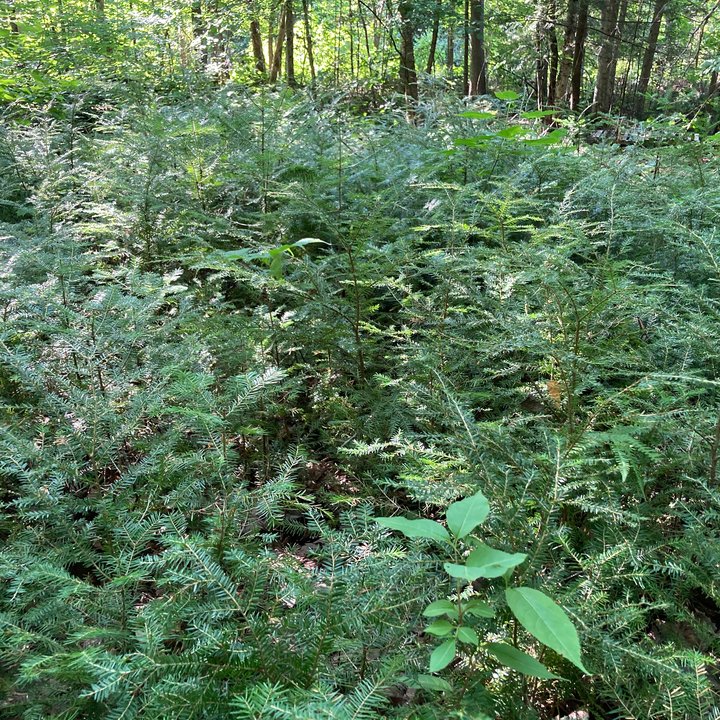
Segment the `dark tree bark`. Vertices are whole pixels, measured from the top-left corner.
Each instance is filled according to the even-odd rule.
[[[485,11],[484,0],[471,0],[470,32],[471,42],[470,77],[470,95],[474,96],[487,94],[487,83],[485,41]]]
[[[558,73],[556,95],[557,99],[569,100],[571,89],[571,83],[573,64],[573,57],[578,18],[578,12],[579,0],[568,0],[567,9],[564,26],[564,33],[562,51]]]
[[[548,7],[548,22],[547,31],[550,54],[550,59],[548,81],[547,103],[554,106],[557,96],[557,86],[559,66],[559,50],[556,26],[557,18],[557,7],[556,0],[550,0]]]
[[[270,82],[276,82],[279,76],[282,65],[283,48],[283,44],[286,34],[285,26],[286,22],[285,11],[285,5],[282,6],[280,14],[280,18],[275,48],[273,52],[272,62],[270,72]]]
[[[316,74],[313,43],[310,17],[309,0],[302,0],[305,37],[305,44],[307,53],[310,72],[312,82],[314,83],[316,79]]]
[[[455,40],[454,33],[454,27],[449,23],[447,30],[447,38],[446,61],[446,69],[449,74],[453,73],[455,64],[454,49],[454,44]]]
[[[658,40],[662,23],[664,12],[669,0],[655,0],[651,22],[637,87],[635,110],[635,116],[639,118],[643,117],[645,106],[645,96],[648,89],[656,54]]]
[[[464,34],[463,57],[463,87],[462,96],[468,95],[470,91],[470,65],[469,61],[470,55],[470,0],[464,0]]]
[[[256,19],[252,19],[250,25],[251,40],[256,70],[264,75],[267,71],[267,67],[265,57],[262,41],[259,21]]]
[[[439,29],[442,0],[436,0],[435,10],[434,11],[432,31],[428,58],[426,66],[426,74],[431,74],[435,63],[435,57],[439,33]]]
[[[412,3],[408,0],[401,0],[398,7],[401,22],[400,77],[405,95],[415,101],[419,100],[418,87],[414,50],[414,26],[412,20]]]
[[[626,27],[627,13],[629,4],[629,0],[620,0],[620,8],[617,26],[617,35],[614,53],[610,68],[610,80],[613,90],[613,95],[611,101],[611,109],[614,106],[617,95],[617,67],[621,51],[621,47],[625,33]]]
[[[544,107],[547,101],[548,71],[549,67],[548,59],[545,53],[546,14],[545,0],[538,0],[536,8],[535,27],[535,50],[537,106],[540,108]]]
[[[718,83],[718,71],[712,71],[710,79],[707,94],[708,97],[712,97],[718,93],[719,86]]]
[[[589,0],[579,0],[578,9],[578,15],[574,43],[572,70],[570,100],[570,106],[572,110],[577,110],[579,106],[581,97],[585,50],[588,28],[588,6]]]
[[[601,46],[598,58],[598,67],[593,102],[594,111],[604,113],[610,112],[614,90],[614,70],[619,42],[619,31],[618,22],[620,6],[619,0],[605,0],[602,6],[601,23]]]
[[[294,39],[294,31],[295,21],[293,0],[286,0],[285,5],[285,23],[286,45],[286,64],[285,62],[287,84],[291,87],[296,87],[295,66]]]

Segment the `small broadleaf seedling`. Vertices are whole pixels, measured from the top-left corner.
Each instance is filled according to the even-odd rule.
[[[472,618],[494,618],[495,612],[491,606],[475,597],[468,598],[462,583],[471,584],[480,579],[490,580],[503,577],[506,583],[505,596],[507,606],[517,620],[533,637],[565,658],[585,673],[590,674],[582,663],[580,644],[576,630],[566,612],[547,595],[533,588],[509,586],[509,581],[515,568],[528,559],[525,553],[510,553],[491,547],[470,534],[487,519],[491,507],[481,491],[471,496],[451,504],[446,511],[447,530],[441,523],[428,519],[409,519],[402,517],[379,517],[374,519],[382,526],[400,532],[410,538],[423,538],[453,549],[453,557],[443,564],[446,573],[457,582],[454,602],[446,598],[433,601],[422,611],[425,617],[434,619],[423,632],[444,639],[431,653],[429,667],[431,673],[439,672],[450,665],[457,656],[459,645],[469,645],[486,653],[503,665],[524,674],[542,679],[561,679],[533,657],[508,643],[482,642]]]

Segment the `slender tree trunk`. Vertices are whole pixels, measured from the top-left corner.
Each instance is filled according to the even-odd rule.
[[[282,65],[283,45],[286,34],[285,25],[286,27],[285,6],[284,4],[280,12],[280,18],[277,37],[275,47],[273,54],[272,63],[270,73],[270,82],[276,82],[280,74]]]
[[[562,52],[558,74],[556,95],[558,99],[568,100],[570,96],[573,64],[573,58],[578,18],[578,12],[579,0],[568,0],[564,32]]]
[[[575,35],[573,57],[571,84],[570,104],[571,110],[578,110],[582,91],[582,86],[584,63],[585,47],[588,29],[588,8],[589,0],[579,0],[578,9],[578,16]]]
[[[487,94],[486,56],[485,51],[485,11],[484,0],[471,0],[471,21],[470,26],[471,48],[470,71],[470,95],[474,96]]]
[[[650,25],[646,47],[643,58],[640,75],[637,87],[635,111],[635,116],[639,118],[643,117],[645,106],[645,95],[648,89],[654,63],[663,16],[668,0],[655,0],[652,19]]]
[[[547,101],[548,69],[548,60],[545,53],[546,15],[546,11],[545,0],[538,0],[536,8],[535,29],[536,79],[536,88],[537,104],[538,108],[543,108]]]
[[[439,33],[441,6],[442,0],[436,0],[434,15],[433,20],[432,32],[427,63],[426,66],[426,74],[431,74],[435,63],[435,57]]]
[[[365,8],[362,3],[359,3],[358,8],[358,12],[362,28],[365,47],[367,65],[371,72],[373,68],[373,61],[371,49],[370,34],[368,27],[368,24],[365,13]]]
[[[412,3],[408,0],[401,0],[398,6],[401,22],[400,77],[405,95],[415,101],[419,100],[418,85],[414,49],[414,28],[412,20]]]
[[[619,0],[605,0],[602,6],[601,23],[601,34],[602,38],[600,52],[598,58],[598,67],[593,102],[593,108],[595,112],[605,113],[609,112],[611,107],[614,89],[614,60],[617,54],[619,35],[618,21],[620,6]]]
[[[449,23],[447,30],[447,38],[446,61],[446,67],[448,74],[453,74],[455,64],[454,49],[455,38],[454,35],[454,27]]]
[[[550,60],[548,82],[547,104],[554,105],[557,97],[557,86],[559,66],[559,50],[556,25],[557,19],[557,7],[556,0],[550,0],[548,7],[548,22],[547,31],[550,53]]]
[[[629,0],[621,0],[617,26],[617,34],[613,57],[611,63],[609,74],[612,88],[611,109],[615,103],[615,99],[617,96],[617,67],[621,51],[621,47],[626,27],[627,13],[629,4]]]
[[[463,60],[463,97],[469,94],[470,90],[470,84],[469,80],[470,76],[470,66],[469,62],[470,56],[470,0],[464,0],[464,42],[463,51],[464,55]]]
[[[256,70],[264,75],[266,74],[267,68],[262,41],[259,21],[256,19],[252,19],[250,25],[251,40]]]
[[[719,86],[718,83],[718,70],[711,72],[711,75],[707,92],[707,97],[712,97],[718,93]]]
[[[309,0],[302,0],[303,10],[306,49],[312,82],[314,83],[316,79],[316,73],[314,57],[313,43],[310,18]]]
[[[95,0],[95,6],[96,12],[99,17],[104,19],[105,13],[105,0]]]
[[[296,87],[295,66],[294,41],[294,29],[295,21],[293,0],[286,0],[285,7],[285,23],[286,45],[286,81],[290,87]]]

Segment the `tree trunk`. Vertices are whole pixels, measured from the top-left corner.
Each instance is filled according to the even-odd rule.
[[[487,94],[487,83],[485,49],[485,11],[484,0],[471,0],[470,34],[471,42],[470,77],[470,95],[474,96]]]
[[[276,82],[279,76],[282,65],[282,53],[283,43],[285,39],[286,32],[285,27],[286,23],[285,10],[285,5],[282,6],[280,13],[280,18],[275,48],[273,52],[273,56],[270,73],[270,82]]]
[[[718,84],[718,71],[716,70],[711,73],[707,94],[708,98],[715,96],[718,92],[719,87]]]
[[[414,28],[411,16],[412,10],[412,3],[408,0],[401,0],[398,6],[401,22],[400,77],[405,95],[415,101],[419,99],[417,76],[414,51]]]
[[[620,5],[619,0],[605,0],[602,6],[601,23],[601,32],[602,38],[600,52],[598,58],[598,67],[593,102],[593,110],[602,113],[607,113],[611,110],[614,88],[614,74],[613,70],[618,48],[619,34],[618,21]]]
[[[588,29],[588,6],[589,0],[579,0],[578,9],[578,15],[574,43],[570,100],[570,106],[572,110],[577,110],[579,106],[581,95],[584,64],[585,46]]]
[[[266,74],[267,68],[261,35],[259,22],[257,19],[253,19],[250,24],[250,28],[252,47],[256,70],[264,75]]]
[[[573,57],[578,17],[578,10],[579,0],[568,0],[566,16],[562,52],[558,73],[556,95],[557,99],[568,100],[570,96],[572,71],[573,67]]]
[[[436,3],[433,20],[433,25],[428,58],[426,66],[426,74],[431,74],[435,63],[435,57],[439,33],[439,29],[441,6],[442,0],[436,0]]]
[[[540,109],[545,106],[547,99],[548,71],[548,60],[545,54],[546,14],[545,0],[538,0],[536,10],[535,26],[536,80],[536,87],[537,105]]]
[[[464,0],[464,40],[463,51],[464,55],[463,60],[463,97],[469,94],[470,88],[469,78],[470,78],[469,64],[470,50],[470,0]]]
[[[309,4],[309,0],[302,0],[303,10],[306,49],[311,78],[312,82],[314,83],[316,79],[316,72],[314,58],[313,42],[312,37]]]
[[[95,0],[95,7],[97,15],[104,20],[105,12],[105,0]]]
[[[617,67],[625,30],[629,0],[621,0],[618,20],[617,25],[617,36],[612,60],[610,70],[610,80],[613,91],[610,110],[612,109],[617,95]]]
[[[286,78],[287,84],[291,87],[296,87],[295,68],[294,39],[294,27],[295,21],[293,0],[286,0],[285,7],[285,23],[286,45]]]
[[[557,9],[556,0],[550,0],[548,7],[548,25],[546,30],[548,38],[550,53],[550,59],[548,83],[547,103],[550,105],[555,105],[557,94],[557,85],[559,65],[559,50],[556,25],[557,19]]]
[[[455,64],[454,49],[454,44],[455,40],[454,35],[454,27],[448,24],[447,33],[446,67],[448,74],[453,74]]]
[[[654,63],[658,40],[660,32],[663,16],[668,0],[655,0],[653,11],[653,15],[650,26],[646,47],[643,58],[640,75],[637,86],[636,97],[635,116],[640,119],[644,113],[645,103],[645,95],[648,89]]]

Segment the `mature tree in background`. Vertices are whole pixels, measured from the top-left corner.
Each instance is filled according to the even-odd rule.
[[[440,26],[440,18],[442,6],[442,0],[436,0],[434,12],[433,16],[432,29],[430,44],[426,66],[426,74],[431,74],[434,66]]]
[[[664,13],[668,4],[668,0],[655,0],[651,19],[636,92],[636,100],[635,113],[636,117],[642,117],[644,113],[646,96],[649,86],[654,63]]]
[[[400,0],[398,7],[400,19],[400,33],[401,37],[400,56],[400,78],[404,94],[415,102],[419,99],[418,83],[415,59],[414,44],[414,28],[412,15],[413,11],[413,4],[408,0]]]
[[[571,89],[571,83],[575,45],[575,39],[577,30],[578,14],[580,0],[568,0],[564,21],[564,33],[562,49],[556,85],[556,96],[557,100],[569,100]]]
[[[612,104],[614,90],[615,70],[619,46],[620,32],[618,22],[620,10],[620,0],[605,0],[602,5],[602,10],[600,30],[601,40],[593,103],[594,111],[608,113]]]
[[[250,27],[251,41],[256,70],[264,75],[266,73],[267,69],[261,34],[259,20],[254,16],[250,23]]]
[[[314,55],[313,42],[310,14],[309,0],[302,0],[304,26],[305,44],[310,74],[312,81],[315,82],[316,78],[316,72]]]
[[[296,87],[295,64],[295,51],[294,36],[295,20],[293,0],[285,0],[285,24],[286,46],[286,82],[291,87]]]
[[[580,105],[583,81],[583,75],[585,59],[585,50],[588,31],[589,0],[579,0],[578,7],[577,21],[575,29],[573,52],[570,97],[570,108],[573,110],[578,110]]]
[[[471,0],[470,7],[470,44],[471,48],[470,63],[469,94],[473,96],[488,94],[485,42],[485,0]]]

